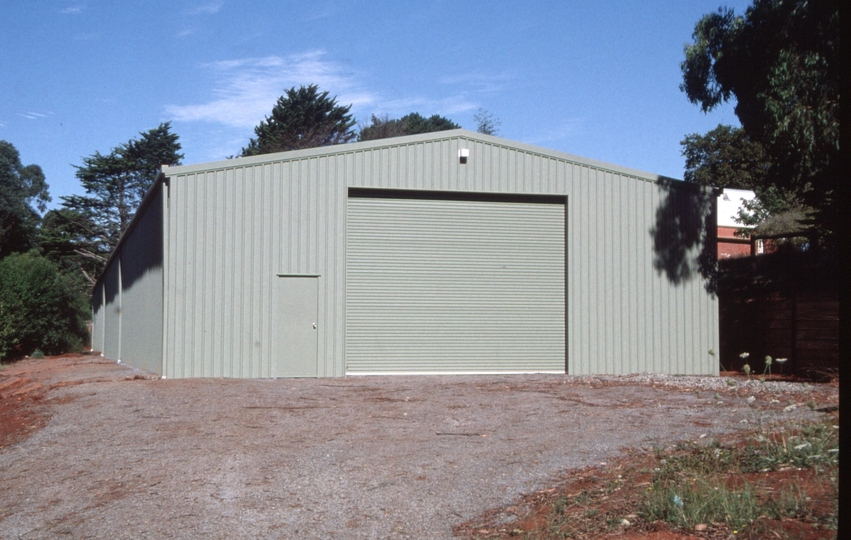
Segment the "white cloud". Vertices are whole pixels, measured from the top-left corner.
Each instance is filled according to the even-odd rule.
[[[224,1],[219,1],[217,2],[213,2],[195,7],[187,10],[187,14],[192,15],[216,14],[224,5]]]
[[[352,106],[352,113],[358,121],[367,122],[371,114],[387,114],[394,119],[415,111],[425,116],[438,114],[454,120],[481,107],[480,96],[512,83],[516,78],[509,74],[486,75],[481,73],[444,78],[440,80],[447,91],[437,97],[421,94],[397,97],[367,88],[360,76],[341,64],[328,59],[324,50],[315,50],[287,56],[272,56],[219,61],[200,66],[211,78],[209,98],[199,103],[191,104],[170,104],[165,107],[166,116],[177,122],[197,123],[204,122],[238,129],[244,136],[270,113],[276,101],[289,88],[312,84],[336,97],[338,103]],[[554,134],[547,134],[549,138],[559,138]]]
[[[434,114],[447,115],[463,113],[479,108],[479,104],[463,95],[458,95],[439,99],[434,99],[423,97],[416,97],[382,101],[380,103],[381,114],[386,113],[392,117],[403,116],[413,112],[417,112],[427,117]]]
[[[28,111],[26,112],[20,112],[16,113],[17,115],[31,120],[35,120],[47,117],[53,113],[43,113]]]
[[[481,104],[477,97],[483,94],[500,92],[512,84],[517,78],[509,73],[489,74],[477,72],[458,75],[441,77],[437,80],[441,85],[450,87],[449,96],[438,99],[422,96],[416,96],[397,99],[383,100],[379,103],[380,109],[376,114],[388,114],[392,117],[398,117],[413,112],[417,112],[425,116],[438,114],[449,117],[454,120],[451,116],[468,113],[479,108]]]
[[[508,72],[493,74],[478,72],[471,72],[458,75],[443,77],[439,79],[440,84],[457,87],[462,92],[493,93],[503,91],[513,83],[518,77]]]
[[[525,141],[531,144],[539,145],[545,143],[549,143],[553,141],[561,141],[569,138],[576,134],[584,122],[583,118],[578,117],[566,119],[561,125],[551,128],[538,133]]]
[[[60,10],[60,13],[65,14],[79,14],[85,9],[85,5],[81,4],[70,6]]]
[[[221,61],[201,66],[213,74],[213,97],[209,102],[192,105],[168,105],[165,110],[175,121],[192,122],[213,122],[239,128],[252,128],[269,114],[277,99],[288,89],[295,86],[314,84],[336,96],[339,104],[352,104],[356,107],[368,106],[376,101],[375,95],[360,88],[353,74],[347,73],[336,63],[325,59],[324,51],[318,50],[284,57],[274,56]]]

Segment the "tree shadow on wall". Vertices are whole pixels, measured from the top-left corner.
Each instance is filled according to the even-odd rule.
[[[659,274],[663,273],[671,283],[678,285],[699,277],[703,279],[706,290],[714,295],[718,290],[716,208],[716,194],[713,190],[679,181],[665,179],[658,184],[661,198],[660,204],[656,211],[655,225],[650,231],[654,247],[654,267]]]

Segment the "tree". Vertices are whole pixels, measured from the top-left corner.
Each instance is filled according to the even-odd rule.
[[[51,200],[48,191],[48,186],[41,168],[37,165],[23,166],[17,149],[10,143],[0,140],[0,258],[14,252],[24,252],[33,246],[37,225],[40,218],[37,211],[45,211],[46,203]]]
[[[72,277],[61,274],[55,264],[43,257],[29,254],[13,254],[0,261],[0,359],[16,354],[28,355],[38,348],[47,354],[58,354],[81,348],[88,334],[85,322],[89,312],[86,298],[75,285]]]
[[[761,144],[748,137],[744,130],[727,125],[720,125],[705,135],[695,134],[687,135],[681,143],[683,149],[682,154],[686,159],[684,181],[710,187],[752,190],[765,185],[768,170],[771,164]]]
[[[374,140],[398,136],[419,134],[446,130],[459,129],[461,126],[446,118],[435,114],[428,118],[424,117],[418,113],[414,112],[397,119],[390,119],[386,114],[379,117],[372,115],[371,120],[371,125],[362,128],[358,136],[358,141]]]
[[[183,157],[177,135],[170,131],[170,123],[164,123],[113,149],[107,156],[98,152],[83,159],[83,166],[77,166],[76,174],[87,194],[62,197],[64,209],[50,215],[42,240],[49,254],[56,256],[57,252],[74,253],[78,267],[91,284],[95,282],[110,252],[116,247],[121,236],[127,229],[139,205],[154,181],[162,165],[176,165]]]
[[[79,211],[66,208],[49,210],[43,217],[37,232],[38,247],[46,258],[58,265],[62,273],[67,275],[76,274],[83,278],[79,284],[80,290],[86,294],[90,293],[90,288],[103,268],[104,263],[110,252],[109,246],[102,243],[98,234],[96,224],[86,215]]]
[[[415,112],[402,117],[400,120],[406,127],[408,134],[420,134],[461,128],[461,126],[446,118],[436,114],[426,118]]]
[[[736,16],[732,9],[724,8],[703,17],[697,24],[693,36],[695,42],[686,47],[681,88],[692,102],[708,112],[723,102],[736,100],[735,111],[748,138],[763,147],[769,164],[763,184],[792,194],[815,209],[814,222],[827,237],[841,231],[842,223],[838,192],[840,180],[839,113],[840,66],[839,57],[839,2],[835,0],[756,0],[743,16]]]
[[[710,187],[752,190],[757,194],[754,201],[745,201],[738,218],[742,225],[755,227],[749,234],[775,234],[801,231],[807,222],[807,216],[812,210],[805,206],[794,193],[774,186],[767,182],[771,162],[761,144],[751,139],[743,129],[725,125],[720,125],[705,135],[693,134],[687,135],[681,143],[686,160],[684,181]]]
[[[358,141],[375,140],[408,135],[406,124],[399,119],[390,119],[387,114],[377,116],[373,114],[371,117],[371,124],[361,128],[358,137]]]
[[[482,108],[479,108],[477,113],[473,116],[477,124],[477,132],[488,135],[498,135],[501,122],[498,118],[494,117],[492,113]]]
[[[320,93],[316,84],[307,87],[301,86],[297,91],[294,87],[286,91],[286,95],[280,97],[273,108],[271,116],[267,116],[255,129],[256,138],[250,139],[249,145],[241,150],[242,157],[278,152],[333,145],[349,142],[356,137],[352,128],[356,123],[349,113],[352,105],[344,106],[338,105],[335,98],[329,98],[328,91]]]

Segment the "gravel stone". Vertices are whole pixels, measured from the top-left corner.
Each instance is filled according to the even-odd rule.
[[[544,487],[566,469],[604,464],[627,448],[650,447],[686,440],[711,440],[714,436],[769,423],[816,417],[819,413],[799,404],[836,402],[836,387],[738,380],[733,387],[719,377],[679,377],[654,374],[584,377],[558,375],[404,376],[261,380],[211,379],[174,380],[152,379],[125,365],[101,364],[101,369],[84,364],[85,375],[52,387],[43,403],[53,418],[27,440],[0,450],[0,538],[54,538],[58,536],[115,538],[451,538],[453,526]]]

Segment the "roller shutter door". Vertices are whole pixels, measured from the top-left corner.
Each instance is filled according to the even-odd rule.
[[[565,372],[565,204],[480,200],[444,200],[360,197],[348,198],[347,228],[346,355],[348,373],[528,372]]]

